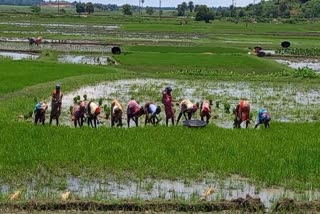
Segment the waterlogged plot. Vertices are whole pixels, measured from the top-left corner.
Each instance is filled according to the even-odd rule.
[[[318,59],[277,59],[279,60],[275,60],[279,63],[287,65],[292,68],[297,69],[305,67],[308,67],[317,72],[320,72],[320,60]]]
[[[60,55],[57,61],[67,63],[80,64],[99,65],[103,65],[118,64],[116,61],[111,58],[107,56],[89,56],[71,55]]]
[[[6,52],[2,51],[1,53],[0,51],[0,58],[8,58],[14,60],[22,60],[27,59],[34,60],[39,58],[39,55],[37,54],[28,53],[12,52]]]
[[[173,87],[173,98],[180,101],[187,98],[194,102],[200,102],[204,99],[210,99],[214,101],[213,111],[214,119],[213,121],[220,126],[231,128],[233,124],[232,108],[236,106],[241,98],[245,97],[250,101],[254,121],[259,108],[265,108],[271,113],[273,121],[292,122],[305,122],[318,120],[320,117],[320,111],[318,107],[320,103],[320,88],[309,87],[302,85],[265,83],[245,82],[227,82],[187,80],[151,79],[130,79],[128,80],[120,80],[112,82],[106,82],[91,86],[87,86],[79,89],[64,96],[63,105],[64,112],[69,112],[69,107],[74,105],[74,97],[79,96],[87,95],[89,101],[91,99],[95,100],[102,99],[104,105],[110,105],[111,101],[116,98],[125,106],[131,98],[138,100],[142,106],[148,101],[153,101],[157,104],[162,106],[161,101],[161,92],[168,85]],[[69,117],[65,115],[63,124],[70,124]],[[199,118],[198,111],[193,117]],[[176,116],[179,110],[175,105]],[[160,117],[164,118],[163,110]]]
[[[156,199],[173,200],[182,199],[188,201],[198,201],[204,199],[211,201],[215,201],[223,199],[230,200],[240,198],[244,198],[248,195],[251,197],[258,197],[268,210],[276,201],[282,198],[288,198],[300,201],[320,200],[320,192],[316,190],[310,190],[298,193],[290,190],[279,187],[267,188],[260,188],[250,183],[247,179],[237,176],[233,176],[225,179],[207,178],[201,181],[189,183],[181,180],[172,181],[170,180],[157,180],[153,179],[135,180],[109,179],[105,180],[97,179],[88,181],[75,177],[68,177],[65,181],[61,181],[71,193],[73,197],[86,198],[121,199],[135,199],[152,200]],[[46,196],[48,198],[59,198],[61,191],[57,191],[57,188],[53,187],[44,188],[37,181],[33,181],[31,186],[27,187],[22,197],[26,200],[30,200]],[[6,185],[1,185],[1,195],[8,195],[17,188]],[[210,194],[205,195],[207,188],[211,189]]]

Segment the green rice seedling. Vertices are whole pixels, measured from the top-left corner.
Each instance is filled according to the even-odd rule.
[[[99,106],[102,106],[103,100],[103,98],[99,98],[98,101]]]
[[[230,110],[231,106],[229,103],[224,103],[224,112],[228,114],[230,114]]]
[[[216,101],[216,108],[219,109],[220,107],[220,101]]]

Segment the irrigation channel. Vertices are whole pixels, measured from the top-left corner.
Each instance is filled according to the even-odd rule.
[[[223,199],[229,201],[235,200],[241,198],[252,198],[259,199],[267,210],[271,209],[279,200],[284,198],[308,202],[320,199],[320,190],[314,190],[304,191],[298,193],[281,187],[263,188],[251,184],[248,179],[242,178],[238,176],[232,176],[225,179],[220,179],[213,176],[209,176],[205,179],[201,181],[191,182],[180,180],[173,181],[169,180],[160,180],[150,179],[138,180],[114,179],[110,178],[105,180],[99,179],[87,180],[83,180],[77,177],[70,176],[65,181],[65,190],[59,190],[53,187],[41,186],[35,181],[31,181],[24,190],[22,195],[21,200],[25,201],[38,199],[57,200],[64,191],[70,191],[73,199],[98,199],[108,201],[124,199],[129,200],[135,200],[152,201],[156,200],[169,201],[175,201],[179,200],[192,202],[193,201],[220,201]],[[1,195],[8,195],[16,190],[12,185],[1,184]],[[215,190],[205,198],[203,194],[210,186]]]
[[[319,119],[320,87],[316,88],[305,85],[281,84],[272,83],[238,82],[224,82],[188,80],[156,79],[129,79],[127,80],[121,80],[110,82],[105,82],[89,86],[85,86],[64,95],[63,102],[61,120],[62,124],[67,125],[71,125],[71,120],[69,108],[74,105],[74,97],[79,96],[83,101],[83,95],[87,95],[87,100],[97,100],[102,99],[102,105],[110,106],[113,99],[117,98],[125,108],[128,101],[132,98],[136,99],[142,105],[149,101],[153,101],[157,104],[162,106],[161,101],[161,92],[167,86],[173,87],[173,99],[178,100],[189,99],[194,102],[200,102],[204,99],[210,99],[214,101],[213,110],[213,118],[211,122],[221,127],[228,128],[232,128],[234,117],[232,113],[232,108],[236,106],[240,99],[244,97],[250,101],[254,121],[259,108],[265,108],[271,113],[273,121],[288,122],[311,122]],[[102,113],[100,120],[105,126],[109,126],[110,122],[106,120]],[[176,115],[179,111],[179,107],[175,105]],[[162,111],[159,116],[164,118],[164,112]],[[198,111],[193,117],[199,118]],[[50,101],[49,96],[46,101]],[[159,124],[163,124],[162,120]]]

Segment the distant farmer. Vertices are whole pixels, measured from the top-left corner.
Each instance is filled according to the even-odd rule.
[[[205,100],[203,100],[200,105],[200,116],[202,121],[204,121],[204,118],[206,118],[207,125],[208,124],[211,117],[211,111],[212,101],[210,100],[211,101]]]
[[[122,127],[122,121],[123,109],[121,105],[117,99],[114,99],[111,104],[111,127],[115,127],[114,126],[116,123],[118,127]]]
[[[72,120],[74,123],[74,125],[76,128],[78,124],[80,128],[81,126],[82,128],[83,124],[85,115],[86,107],[86,103],[83,101],[81,101],[79,105],[75,105],[73,109],[72,116]]]
[[[187,99],[186,99],[182,101],[179,106],[180,106],[180,111],[177,121],[177,126],[182,116],[183,115],[186,120],[191,120],[192,116],[197,110],[199,106],[199,104],[198,103],[194,104],[191,101]],[[186,117],[186,113],[188,114],[188,118]]]
[[[37,103],[34,110],[34,114],[35,118],[34,122],[35,124],[40,123],[42,123],[44,126],[45,120],[45,113],[48,108],[48,105],[44,102],[41,101]]]
[[[270,126],[269,121],[270,123],[271,117],[268,111],[262,108],[262,109],[259,110],[258,115],[257,121],[255,127],[256,129],[260,124],[264,124],[265,126],[265,128],[269,128]]]
[[[30,37],[32,38],[28,38],[29,42],[29,46],[30,45],[36,44],[38,46],[41,42],[42,38],[40,37]]]
[[[98,120],[97,116],[101,113],[101,109],[99,105],[92,101],[90,101],[87,106],[88,124],[88,126],[95,127],[96,129]],[[95,123],[92,123],[93,122]]]
[[[173,101],[171,93],[172,92],[172,88],[170,87],[166,87],[164,91],[162,93],[162,103],[164,104],[165,110],[166,120],[166,124],[168,127],[168,123],[171,118],[172,124],[173,126],[174,124],[174,116]]]
[[[56,119],[56,123],[58,126],[59,122],[59,117],[61,113],[61,109],[62,103],[63,94],[60,89],[60,84],[57,84],[55,89],[52,93],[51,108],[50,121],[50,125],[52,124],[52,120],[55,119]]]
[[[246,127],[247,129],[250,122],[250,106],[249,102],[245,99],[241,99],[239,104],[236,106],[235,113],[235,118],[234,127],[236,128],[240,128],[243,121],[244,122],[245,120],[246,124]]]
[[[146,115],[145,120],[145,125],[147,125],[147,123],[150,123],[154,125],[158,124],[161,120],[158,116],[161,111],[161,110],[160,106],[156,106],[153,102],[149,101],[151,102],[147,102],[144,106],[144,110]]]
[[[144,114],[144,110],[142,106],[141,107],[137,101],[133,99],[134,100],[129,101],[127,108],[127,124],[129,128],[130,126],[130,122],[131,118],[135,123],[137,127],[138,125],[138,118],[142,115]]]

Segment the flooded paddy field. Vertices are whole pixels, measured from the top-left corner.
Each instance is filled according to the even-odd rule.
[[[296,58],[286,58],[284,59],[277,59],[276,61],[279,63],[287,65],[292,68],[295,69],[304,68],[302,67],[307,67],[317,72],[320,72],[320,59],[314,59]]]
[[[133,79],[131,80],[122,80],[111,82],[106,82],[96,85],[83,87],[73,92],[65,94],[63,101],[63,116],[62,123],[66,124],[70,124],[69,107],[74,105],[73,98],[79,95],[82,99],[83,95],[87,95],[89,101],[91,99],[95,100],[102,99],[104,105],[110,105],[111,101],[117,97],[124,107],[131,98],[135,98],[142,105],[149,101],[153,101],[157,104],[162,106],[161,101],[161,91],[168,85],[173,87],[173,98],[180,101],[187,98],[194,102],[200,102],[204,99],[210,99],[214,101],[213,112],[213,122],[219,126],[228,128],[232,127],[233,121],[232,108],[234,108],[241,98],[246,97],[250,102],[254,120],[260,107],[265,108],[271,113],[273,121],[288,122],[308,122],[320,119],[320,112],[318,106],[320,103],[320,88],[304,86],[299,86],[292,84],[283,84],[279,85],[271,83],[237,82],[228,82],[177,80],[153,79]],[[176,116],[180,110],[175,105]],[[198,111],[193,117],[199,118]],[[109,125],[109,121],[104,121],[102,117],[103,122]],[[160,117],[164,118],[164,113],[162,112]],[[225,109],[230,105],[229,110]]]
[[[118,65],[118,61],[117,63],[112,57],[106,56],[92,56],[74,55],[60,55],[58,58],[58,62],[70,63],[75,64],[79,64],[98,65]]]
[[[110,53],[113,46],[114,45],[104,44],[92,44],[86,43],[88,44],[74,43],[45,43],[38,45],[40,46],[33,45],[29,45],[28,40],[21,42],[2,41],[4,42],[0,41],[1,49],[3,50],[18,51],[37,51],[50,50],[62,52],[97,52]]]
[[[14,60],[23,60],[25,59],[30,60],[34,60],[39,58],[40,56],[39,54],[31,53],[14,52],[4,51],[0,51],[0,58],[8,58]]]
[[[170,180],[160,180],[152,179],[136,180],[114,179],[110,178],[105,180],[101,179],[86,180],[76,177],[71,176],[65,179],[58,178],[56,183],[61,182],[60,187],[47,187],[40,184],[35,180],[28,184],[25,188],[21,200],[47,199],[56,200],[60,198],[61,193],[67,191],[71,192],[72,198],[79,199],[85,199],[116,200],[135,200],[152,201],[156,200],[175,201],[179,200],[192,202],[197,201],[216,201],[225,200],[229,201],[240,198],[259,198],[265,208],[270,209],[279,200],[285,198],[292,199],[296,201],[304,201],[308,202],[320,199],[320,190],[311,190],[299,192],[295,192],[291,190],[280,187],[265,188],[256,186],[250,183],[248,179],[242,178],[238,176],[232,176],[225,179],[221,179],[210,177],[203,180],[194,182],[179,180],[174,181]],[[11,185],[1,184],[1,195],[5,196],[15,191],[17,187]],[[205,197],[204,194],[208,188],[212,188],[212,192]]]

